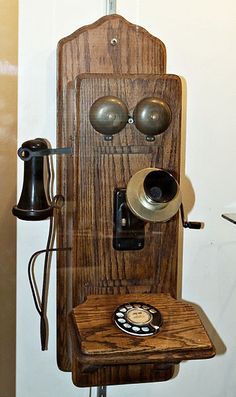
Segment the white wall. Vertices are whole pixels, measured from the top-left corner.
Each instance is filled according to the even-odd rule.
[[[183,283],[182,294],[184,299],[198,304],[207,315],[206,325],[217,347],[218,354],[215,359],[182,363],[177,377],[167,382],[142,385],[116,386],[108,388],[108,397],[142,396],[144,392],[165,397],[177,396],[234,397],[236,387],[235,344],[236,326],[236,226],[221,219],[221,213],[236,211],[236,181],[235,177],[236,145],[236,81],[233,74],[236,69],[236,6],[234,0],[199,0],[194,2],[169,0],[165,2],[158,0],[117,0],[118,12],[132,22],[140,24],[163,41],[167,48],[168,71],[184,77],[187,87],[186,140],[185,175],[183,181],[184,192],[190,179],[196,200],[193,206],[192,195],[185,194],[190,220],[204,220],[205,228],[200,231],[184,231]],[[85,3],[77,0],[20,0],[19,138],[19,144],[30,137],[45,136],[55,145],[55,52],[57,41],[77,28],[93,21],[105,13],[105,0],[89,0]],[[88,396],[88,389],[77,389],[71,384],[70,375],[59,371],[56,366],[55,327],[55,272],[53,267],[49,298],[50,340],[49,352],[40,352],[38,332],[38,317],[34,309],[26,275],[26,262],[33,251],[45,246],[47,221],[36,224],[18,221],[18,275],[17,382],[17,397],[56,397]],[[19,190],[22,176],[22,164],[19,164]]]

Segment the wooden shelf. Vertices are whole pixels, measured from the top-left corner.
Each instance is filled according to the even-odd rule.
[[[88,296],[87,300],[73,309],[70,319],[73,343],[73,359],[72,370],[74,383],[79,386],[84,383],[83,373],[91,374],[100,367],[118,365],[155,364],[161,368],[168,368],[166,378],[159,380],[168,380],[174,372],[169,369],[172,365],[183,360],[201,359],[212,358],[215,354],[215,350],[197,313],[191,305],[180,300],[176,300],[167,294],[129,294],[127,295],[94,295]],[[133,301],[143,302],[155,307],[161,312],[163,319],[163,324],[159,333],[150,337],[131,336],[118,328],[113,321],[113,313],[118,306]],[[88,379],[91,384],[95,382]]]

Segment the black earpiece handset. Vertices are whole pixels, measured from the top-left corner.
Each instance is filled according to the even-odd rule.
[[[21,220],[44,220],[51,216],[53,212],[53,207],[49,202],[50,198],[47,197],[47,189],[45,189],[44,181],[45,177],[44,172],[44,156],[34,156],[34,154],[38,154],[43,150],[48,149],[47,141],[41,138],[37,138],[23,143],[22,147],[18,151],[20,158],[24,160],[24,177],[23,186],[18,205],[13,207],[12,213]]]
[[[40,316],[40,326],[41,350],[47,350],[48,342],[47,301],[50,267],[50,252],[61,250],[68,250],[71,248],[51,248],[53,241],[54,221],[54,209],[62,207],[64,200],[62,196],[55,196],[52,200],[49,196],[51,175],[49,160],[47,156],[53,154],[72,154],[72,148],[63,148],[53,149],[49,148],[48,143],[45,139],[39,138],[24,142],[18,152],[19,157],[24,161],[24,175],[23,186],[19,201],[17,205],[13,207],[12,211],[15,216],[21,220],[34,221],[44,220],[50,218],[49,230],[46,248],[35,252],[31,257],[28,264],[28,276],[35,306]],[[36,258],[41,254],[45,254],[44,265],[42,290],[41,297],[40,296],[34,274],[34,266]]]

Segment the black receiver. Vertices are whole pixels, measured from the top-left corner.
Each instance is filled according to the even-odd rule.
[[[24,177],[23,186],[18,205],[13,207],[12,212],[18,218],[24,220],[42,220],[47,218],[52,215],[53,208],[49,202],[49,198],[47,196],[47,191],[44,185],[45,176],[44,173],[44,159],[43,155],[37,156],[32,155],[48,148],[47,141],[41,138],[38,138],[24,142],[18,153],[20,157],[24,160]]]

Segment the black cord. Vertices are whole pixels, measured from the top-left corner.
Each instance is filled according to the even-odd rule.
[[[48,237],[46,247],[46,249],[40,250],[35,252],[31,257],[28,264],[28,276],[31,290],[35,307],[37,311],[40,316],[40,326],[41,350],[47,350],[48,340],[48,331],[47,308],[47,303],[48,291],[50,275],[50,252],[63,251],[69,250],[72,248],[50,248],[53,239],[54,219],[52,215],[50,218]],[[44,262],[43,281],[41,298],[41,302],[40,299],[37,284],[34,275],[34,265],[37,257],[44,253],[45,255]],[[53,200],[52,206],[56,207],[56,203],[61,196],[55,196]]]
[[[47,309],[47,302],[48,290],[50,271],[50,260],[49,251],[51,244],[53,233],[53,216],[51,216],[50,219],[48,237],[45,253],[44,265],[43,280],[42,291],[41,308],[40,325],[41,345],[41,349],[43,350],[47,350],[48,344],[48,330]]]

